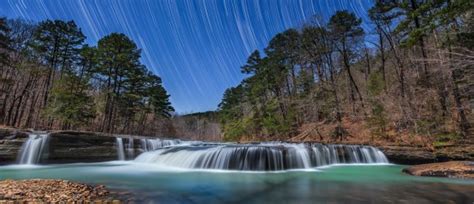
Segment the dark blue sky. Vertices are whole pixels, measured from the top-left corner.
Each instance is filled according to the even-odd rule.
[[[315,14],[325,20],[337,10],[346,9],[354,12],[360,17],[367,19],[366,12],[371,5],[372,0],[42,0],[0,0],[0,15],[12,18],[22,18],[34,21],[49,19],[75,20],[87,37],[87,43],[94,45],[102,37],[112,32],[122,32],[131,37],[142,50],[142,62],[162,78],[165,87],[171,96],[171,101],[178,113],[185,113],[210,110],[215,110],[225,89],[238,84],[245,77],[240,72],[240,66],[245,63],[247,57],[254,49],[262,49],[275,34],[291,27],[299,28]]]

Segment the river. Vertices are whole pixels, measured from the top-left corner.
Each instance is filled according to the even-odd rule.
[[[470,203],[474,202],[474,181],[445,178],[416,177],[403,174],[400,170],[405,166],[388,164],[362,165],[335,165],[303,170],[279,171],[274,172],[191,169],[176,168],[130,161],[115,161],[101,163],[48,165],[13,165],[0,167],[0,179],[53,178],[65,179],[93,184],[102,184],[116,190],[132,192],[137,202],[153,201],[167,203],[313,203],[324,202],[353,203],[365,203],[369,201],[375,203]]]

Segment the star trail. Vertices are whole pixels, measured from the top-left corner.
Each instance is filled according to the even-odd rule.
[[[178,113],[187,113],[199,111],[215,110],[222,97],[224,90],[239,83],[245,77],[240,72],[240,66],[245,63],[247,57],[254,49],[263,49],[271,38],[277,33],[289,28],[299,28],[312,19],[328,19],[335,11],[345,9],[351,11],[368,23],[367,10],[372,6],[372,0],[181,0],[21,0],[1,0],[0,5],[0,15],[10,18],[21,18],[35,22],[50,19],[75,20],[87,37],[87,43],[95,45],[100,38],[112,32],[121,32],[131,37],[142,50],[142,62],[151,70],[160,76],[171,97],[171,101]],[[366,23],[362,25],[366,30],[370,25]]]

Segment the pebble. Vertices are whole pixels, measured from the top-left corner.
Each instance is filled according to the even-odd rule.
[[[18,180],[13,180],[10,179],[6,180],[0,180],[0,204],[19,203],[69,203],[73,202],[78,203],[121,203],[120,200],[115,200],[112,198],[108,198],[109,192],[103,185],[94,186],[90,185],[73,182],[65,180],[53,179],[40,179]]]

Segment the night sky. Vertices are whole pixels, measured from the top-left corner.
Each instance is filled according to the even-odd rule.
[[[87,37],[87,43],[95,45],[100,38],[112,32],[122,32],[132,38],[142,50],[142,62],[162,78],[165,87],[171,96],[171,102],[178,113],[186,113],[216,109],[225,89],[238,84],[245,76],[240,73],[240,66],[244,64],[248,55],[254,50],[264,48],[273,35],[288,28],[299,28],[316,14],[321,19],[327,19],[337,10],[348,9],[367,21],[366,13],[372,4],[372,0],[43,0],[0,0],[0,16],[11,18],[22,18],[36,22],[48,19],[74,20]],[[364,24],[364,28],[368,28],[369,24]]]

